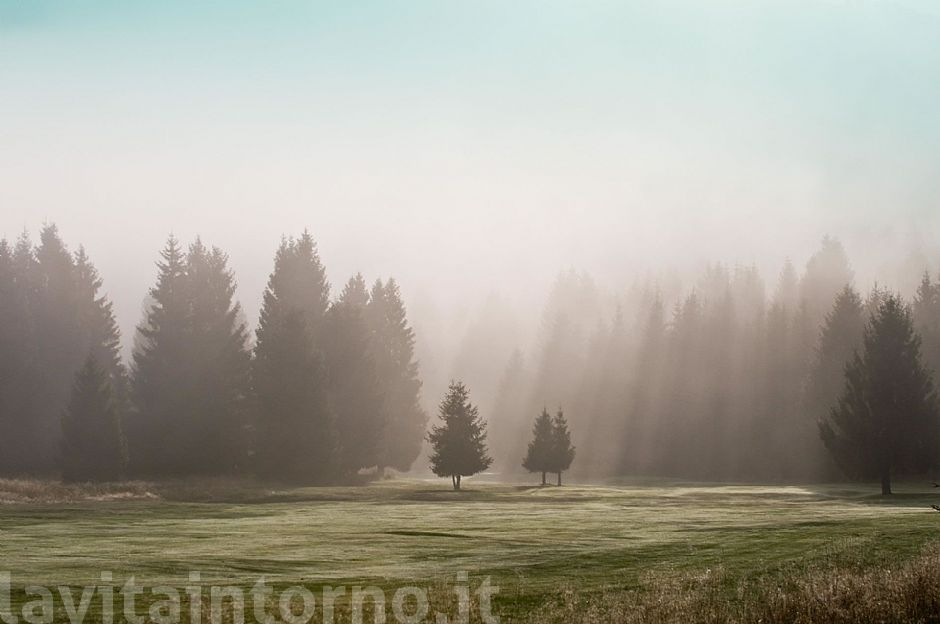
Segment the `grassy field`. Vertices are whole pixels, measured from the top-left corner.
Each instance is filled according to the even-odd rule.
[[[712,602],[718,594],[732,606],[746,600],[742,587],[770,582],[778,586],[806,574],[859,573],[897,569],[931,552],[931,544],[940,534],[940,515],[928,507],[940,497],[921,485],[902,485],[893,499],[883,500],[873,487],[792,487],[688,485],[524,487],[469,482],[465,491],[452,493],[445,482],[402,481],[357,488],[277,489],[228,483],[191,486],[134,484],[118,488],[87,491],[0,482],[0,515],[0,569],[10,571],[16,588],[29,583],[76,586],[100,582],[100,571],[111,571],[117,584],[133,574],[140,584],[184,585],[189,571],[200,571],[204,583],[252,585],[261,574],[276,585],[373,585],[392,587],[413,583],[434,588],[453,581],[458,571],[469,571],[472,581],[488,576],[501,588],[495,604],[504,621],[546,621],[565,610],[591,609],[629,597],[630,605],[649,597],[669,601],[662,591],[686,595],[706,579]]]

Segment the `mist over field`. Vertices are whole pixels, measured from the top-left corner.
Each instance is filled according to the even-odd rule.
[[[74,552],[119,558],[123,543],[102,545],[95,522],[103,521],[136,549],[134,563],[164,580],[179,566],[211,561],[220,578],[246,584],[255,572],[282,578],[434,579],[463,570],[491,575],[510,589],[501,611],[524,621],[696,621],[689,614],[726,621],[838,621],[822,605],[820,585],[859,608],[844,621],[934,621],[940,603],[909,599],[939,585],[929,504],[940,457],[940,8],[928,0],[605,1],[436,2],[0,0],[0,529],[27,542],[35,529],[49,538],[36,553],[13,549],[9,559],[26,580],[52,583],[59,568],[58,510],[82,526]],[[223,546],[245,534],[242,512],[264,529],[240,568],[225,561]],[[203,551],[158,565],[149,533]],[[211,544],[188,527],[189,513],[214,531]],[[389,516],[376,525],[362,505],[380,506]],[[98,574],[76,564],[63,583]],[[321,538],[332,550],[297,546]],[[358,557],[342,559],[344,538]],[[432,604],[453,604],[432,590]]]

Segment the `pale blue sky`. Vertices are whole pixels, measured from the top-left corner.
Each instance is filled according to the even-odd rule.
[[[0,0],[0,234],[10,236],[55,220],[69,241],[85,243],[104,276],[126,331],[136,322],[156,251],[170,230],[187,240],[197,233],[229,250],[241,284],[240,297],[253,317],[279,235],[312,228],[335,283],[360,269],[370,278],[395,273],[409,292],[453,307],[491,287],[537,292],[564,266],[584,267],[615,285],[651,267],[690,267],[706,258],[758,263],[772,271],[788,254],[801,263],[826,231],[844,238],[863,279],[891,281],[911,250],[940,263],[940,9],[925,1],[507,2],[369,2]]]

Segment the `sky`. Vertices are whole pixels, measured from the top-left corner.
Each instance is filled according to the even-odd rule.
[[[335,286],[359,270],[370,280],[395,275],[414,306],[461,318],[493,292],[503,293],[534,315],[555,273],[573,266],[616,288],[645,272],[662,268],[691,271],[706,261],[753,263],[774,274],[788,256],[800,265],[828,232],[843,239],[862,283],[898,280],[901,267],[940,263],[940,8],[928,0],[640,2],[636,1],[399,2],[48,0],[0,0],[0,236],[12,237],[54,221],[73,248],[82,242],[99,269],[126,336],[138,320],[159,249],[171,231],[186,243],[197,235],[229,253],[247,316],[253,321],[280,236],[312,231]]]

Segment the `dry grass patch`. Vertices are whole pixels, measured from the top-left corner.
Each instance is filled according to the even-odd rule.
[[[154,491],[153,484],[137,481],[114,483],[64,483],[57,481],[30,479],[0,479],[0,504],[57,504],[83,502],[113,501],[154,500],[160,498]]]
[[[639,590],[613,590],[586,594],[572,588],[564,592],[561,598],[531,616],[511,621],[545,624],[595,624],[599,622],[614,624],[686,624],[690,623],[741,624],[759,622],[763,624],[895,624],[940,622],[940,543],[933,542],[918,557],[900,565],[863,569],[792,565],[783,570],[760,575],[756,579],[736,582],[723,570],[710,570],[698,575],[652,575],[645,577]]]

